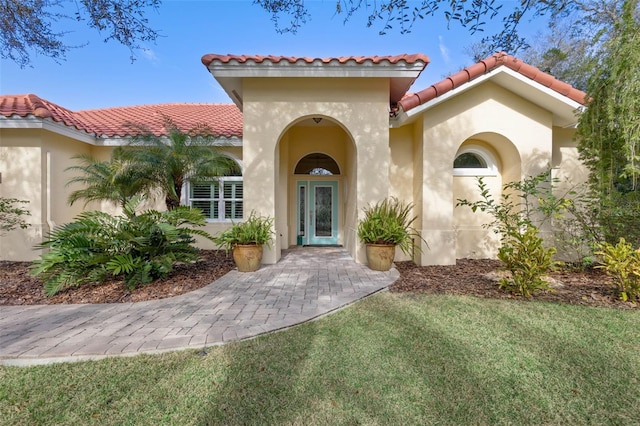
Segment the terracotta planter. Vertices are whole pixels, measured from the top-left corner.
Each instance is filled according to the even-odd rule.
[[[366,244],[366,253],[368,261],[368,265],[372,270],[383,271],[388,271],[391,267],[393,263],[395,252],[395,245],[379,244]]]
[[[263,249],[262,245],[236,245],[233,250],[232,255],[239,272],[250,272],[257,271],[260,267],[263,254]]]

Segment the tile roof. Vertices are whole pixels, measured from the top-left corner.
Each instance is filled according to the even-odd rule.
[[[527,64],[511,55],[502,52],[498,52],[477,63],[458,72],[416,93],[408,94],[398,102],[398,107],[402,108],[405,112],[440,96],[500,67],[505,66],[540,84],[553,90],[583,105],[587,94],[557,79],[551,75],[543,72],[537,68]]]
[[[317,62],[326,63],[337,62],[341,64],[346,64],[351,61],[357,64],[363,64],[366,62],[370,62],[374,64],[379,64],[385,62],[395,64],[402,61],[411,64],[421,61],[427,63],[431,62],[425,54],[406,54],[391,56],[350,56],[340,57],[320,58],[300,57],[249,55],[235,55],[207,54],[202,57],[202,63],[207,67],[215,60],[225,63],[229,63],[233,61],[240,63],[252,62],[257,63],[269,62],[276,64],[283,62],[287,62],[293,64],[299,62],[310,64]]]
[[[7,117],[17,116],[21,117],[34,116],[40,118],[52,120],[98,136],[112,137],[117,136],[131,136],[140,133],[140,126],[147,128],[156,135],[166,134],[164,127],[164,117],[170,117],[179,129],[186,131],[190,130],[202,125],[208,126],[216,136],[233,137],[241,137],[243,124],[241,112],[234,104],[189,104],[183,103],[147,105],[88,110],[74,112],[32,94],[24,95],[6,95],[0,96],[0,115]]]

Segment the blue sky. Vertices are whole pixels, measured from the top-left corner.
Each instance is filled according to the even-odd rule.
[[[200,58],[207,53],[325,57],[359,55],[393,55],[405,53],[426,53],[432,61],[412,89],[418,90],[472,63],[465,51],[466,47],[482,38],[483,33],[472,35],[453,23],[449,31],[443,17],[429,17],[417,22],[411,33],[402,35],[394,29],[385,35],[378,35],[379,27],[366,28],[366,14],[360,13],[344,26],[341,14],[334,16],[335,0],[318,0],[306,2],[313,18],[295,34],[277,34],[269,14],[247,0],[225,1],[165,1],[158,10],[149,12],[151,25],[163,35],[155,42],[145,45],[145,50],[136,52],[137,60],[131,64],[129,49],[114,42],[103,43],[103,37],[96,31],[71,21],[59,23],[69,32],[67,44],[89,44],[69,52],[66,60],[59,64],[43,56],[32,56],[32,67],[21,69],[11,61],[0,61],[0,94],[34,94],[72,110],[78,110],[146,104],[181,102],[210,103],[227,103],[232,102],[201,63]],[[501,23],[496,20],[487,24],[485,34],[492,34]],[[528,23],[529,32],[533,33],[543,22]]]

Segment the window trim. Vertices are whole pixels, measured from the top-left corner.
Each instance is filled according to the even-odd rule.
[[[187,205],[193,208],[192,201],[217,201],[218,205],[218,218],[213,218],[207,217],[206,219],[207,223],[223,223],[240,222],[244,220],[244,213],[242,218],[224,218],[225,210],[225,204],[227,201],[234,202],[238,201],[243,202],[243,214],[244,212],[244,198],[236,198],[224,199],[224,182],[243,182],[243,196],[244,194],[244,187],[243,176],[221,176],[209,182],[205,181],[200,181],[188,182],[187,195]],[[194,183],[201,183],[218,184],[218,194],[220,194],[220,198],[191,198],[191,185]],[[220,215],[224,216],[220,219]]]
[[[454,162],[460,156],[464,154],[469,153],[479,156],[484,161],[487,166],[486,168],[457,168],[453,167],[453,176],[498,176],[498,171],[496,159],[490,151],[483,147],[478,145],[464,145],[459,149],[454,158]]]

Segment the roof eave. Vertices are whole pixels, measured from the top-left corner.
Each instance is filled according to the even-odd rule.
[[[9,129],[38,129],[45,130],[85,143],[92,145],[97,145],[97,140],[95,135],[60,122],[55,121],[50,118],[41,118],[33,115],[21,116],[14,115],[10,117],[0,116],[0,128]]]
[[[505,66],[501,66],[458,87],[407,111],[400,108],[396,116],[391,118],[389,127],[400,127],[412,122],[424,112],[446,101],[482,84],[487,81],[491,81],[513,92],[544,109],[548,110],[553,113],[553,125],[566,128],[575,127],[578,120],[575,112],[583,108],[582,104],[554,90],[544,86]],[[531,95],[537,92],[540,95]]]
[[[391,79],[390,90],[390,102],[395,103],[403,96],[429,62],[427,58],[411,61],[402,60],[395,62],[383,61],[379,62],[369,61],[364,62],[316,59],[312,60],[297,60],[293,62],[286,60],[275,62],[269,60],[258,62],[250,60],[242,61],[217,59],[217,55],[204,55],[202,62],[234,103],[242,110],[243,104],[242,79],[247,78],[358,78],[387,78]]]
[[[99,137],[94,145],[101,146],[115,147],[118,146],[124,146],[128,144],[132,138],[132,136],[117,136],[109,137],[103,136],[105,137]],[[237,136],[233,136],[227,137],[223,136],[213,137],[213,146],[222,147],[242,147],[242,138]]]

